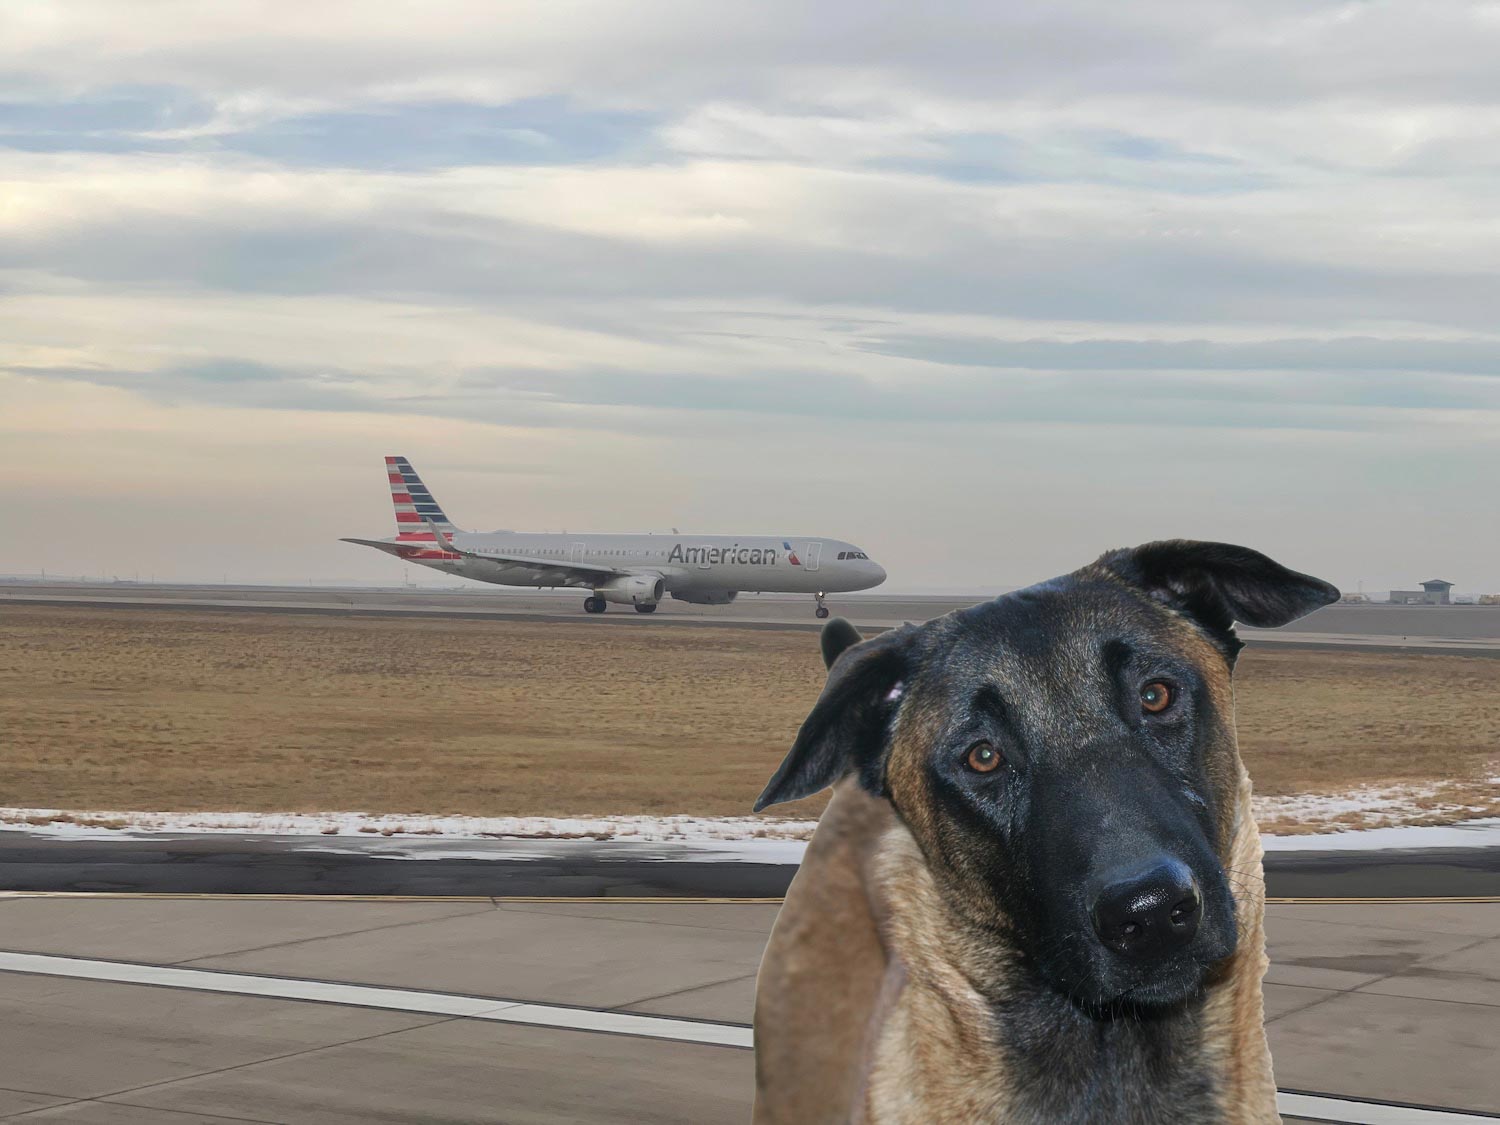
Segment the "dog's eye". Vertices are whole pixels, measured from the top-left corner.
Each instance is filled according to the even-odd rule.
[[[1004,761],[1000,751],[989,742],[978,742],[969,749],[965,760],[968,767],[975,772],[986,773],[993,771]]]
[[[1154,681],[1143,686],[1140,692],[1141,705],[1144,711],[1151,714],[1160,714],[1170,707],[1173,701],[1173,691],[1166,683]]]

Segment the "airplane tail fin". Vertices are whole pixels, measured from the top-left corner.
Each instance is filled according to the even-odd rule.
[[[397,539],[402,541],[433,542],[438,538],[433,528],[452,532],[455,528],[406,458],[401,456],[386,456],[385,460],[390,484],[397,528]]]

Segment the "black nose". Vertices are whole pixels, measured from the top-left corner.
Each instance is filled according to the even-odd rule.
[[[1124,956],[1144,960],[1163,957],[1187,945],[1197,932],[1202,914],[1201,894],[1192,873],[1185,864],[1174,859],[1164,859],[1146,867],[1112,879],[1096,896],[1092,908],[1094,928],[1101,942],[1107,947]]]

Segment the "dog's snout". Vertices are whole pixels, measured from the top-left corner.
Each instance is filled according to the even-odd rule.
[[[1092,905],[1093,926],[1101,943],[1120,955],[1141,960],[1161,958],[1186,946],[1196,935],[1203,912],[1201,891],[1189,867],[1176,859],[1161,859],[1144,868],[1112,877],[1097,894]]]

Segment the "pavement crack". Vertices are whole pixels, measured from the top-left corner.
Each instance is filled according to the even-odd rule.
[[[440,923],[452,919],[494,912],[497,908],[489,905],[476,910],[444,915],[439,918],[428,918],[363,927],[349,930],[227,951],[217,952],[196,957],[161,963],[167,965],[188,966],[201,962],[251,953],[297,946],[322,941],[400,928]]]
[[[102,1100],[113,1095],[103,1095],[96,1097],[70,1099],[61,1103],[5,1116],[2,1120],[16,1120],[26,1116],[78,1105],[118,1106],[145,1110],[158,1115],[165,1115],[175,1118],[187,1118],[202,1122],[206,1120],[245,1123],[249,1125],[284,1125],[271,1119],[249,1118],[206,1112],[169,1109],[157,1106],[142,1105],[112,1100]]]
[[[174,1116],[192,1117],[196,1118],[207,1117],[215,1121],[219,1120],[246,1123],[250,1125],[285,1125],[273,1119],[249,1118],[212,1112],[207,1112],[167,1109],[159,1106],[141,1105],[112,1098],[108,1101],[99,1101],[91,1099],[102,1105],[116,1105],[146,1110],[154,1114],[166,1114]]]
[[[0,1087],[0,1092],[25,1094],[54,1099],[50,1104],[10,1113],[0,1113],[0,1120],[13,1120],[38,1112],[54,1110],[77,1104],[89,1102],[91,1098],[80,1098],[76,1096],[17,1089],[12,1087]]]
[[[55,1091],[34,1090],[18,1087],[8,1086],[0,1086],[0,1093],[14,1093],[45,1097],[51,1097],[63,1099],[72,1099],[76,1100],[74,1095],[60,1093]]]
[[[465,1019],[460,1015],[427,1020],[405,1027],[306,1048],[236,1064],[117,1090],[88,1100],[118,1099],[124,1096],[235,1072],[259,1066],[368,1042]]]
[[[674,990],[629,1001],[616,1005],[608,1010],[623,1011],[642,1004],[671,997],[680,996],[725,984],[755,978],[757,973],[751,972]]]
[[[49,1105],[37,1107],[15,1113],[0,1114],[0,1120],[8,1121],[20,1119],[34,1114],[51,1111],[82,1104],[87,1104],[95,1100],[91,1098],[83,1098],[65,1097]],[[47,1096],[58,1097],[56,1094]]]
[[[1413,965],[1405,966],[1400,970],[1394,971],[1378,976],[1374,979],[1349,988],[1346,992],[1372,995],[1387,995],[1382,993],[1370,993],[1366,991],[1372,986],[1397,978],[1406,976],[1409,970],[1422,963],[1420,960]],[[1483,937],[1454,949],[1437,955],[1438,958],[1454,956],[1494,940],[1488,937]],[[1449,1003],[1476,1004],[1483,1006],[1492,1006],[1483,1001],[1443,1001]],[[1437,999],[1426,997],[1408,997],[1412,999]]]
[[[768,933],[768,928],[761,926],[728,927],[706,925],[690,922],[669,922],[656,919],[612,918],[602,914],[587,913],[581,914],[569,911],[561,911],[500,904],[497,908],[505,912],[535,914],[626,924],[710,930],[737,933]],[[607,906],[608,904],[599,903],[589,905]],[[738,904],[752,906],[761,904]]]
[[[1280,1013],[1275,1016],[1266,1018],[1264,1022],[1267,1026],[1288,1017],[1301,1014],[1338,997],[1348,995],[1351,990],[1346,989],[1332,990],[1318,989],[1327,993],[1299,1006]]]

